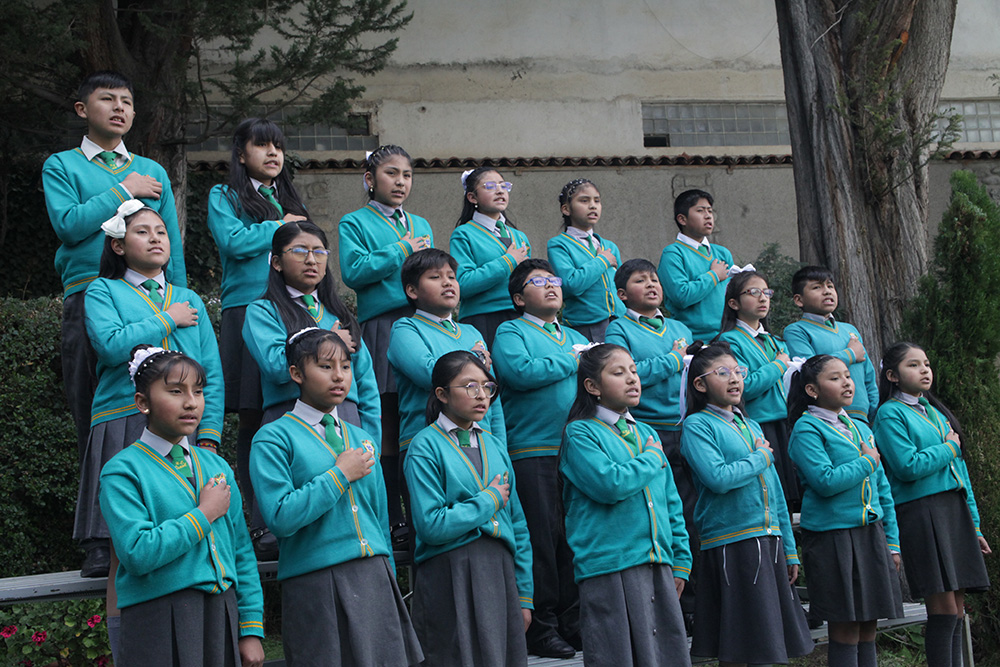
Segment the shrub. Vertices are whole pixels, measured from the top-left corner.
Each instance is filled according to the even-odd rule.
[[[776,243],[771,243],[766,245],[753,263],[756,270],[766,277],[769,288],[776,292],[771,300],[771,309],[768,316],[768,326],[770,331],[774,333],[781,332],[789,324],[800,319],[801,311],[793,302],[791,284],[793,275],[803,264],[786,255],[782,254],[780,244]]]
[[[109,665],[110,658],[103,600],[73,600],[58,602],[14,605],[0,610],[0,647],[8,665],[52,665],[81,667],[85,665]]]

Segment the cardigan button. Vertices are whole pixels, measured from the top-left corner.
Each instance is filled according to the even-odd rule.
[[[491,522],[494,527],[496,527],[499,525],[497,520],[492,520],[492,522]]]
[[[352,511],[356,513],[357,513],[359,509],[357,505],[352,505]]]
[[[368,542],[366,539],[362,539],[360,542],[361,545],[366,546],[367,546]]]
[[[653,503],[651,501],[647,503],[648,507],[651,508],[653,507]]]
[[[772,532],[772,530],[771,528],[767,528],[766,532],[769,536]]]

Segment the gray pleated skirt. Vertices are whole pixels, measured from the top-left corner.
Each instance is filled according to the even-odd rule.
[[[902,618],[904,614],[898,573],[893,563],[881,521],[866,526],[818,532],[802,529],[800,542],[806,579],[809,594],[810,612],[813,617],[833,622],[863,622],[886,618]]]
[[[583,639],[584,664],[588,667],[623,667],[629,665],[640,667],[671,667],[691,664],[684,624],[671,568],[665,565],[647,564],[584,580],[579,585],[581,608],[581,635]]]
[[[282,581],[282,639],[287,667],[334,667],[373,666],[400,667],[420,664],[423,655],[404,603],[387,560],[384,556],[360,558]]]
[[[469,544],[432,558],[416,566],[412,611],[413,624],[423,649],[426,667],[525,667],[527,663],[526,639],[515,578],[513,556],[503,543],[493,538],[482,537]]]
[[[931,594],[965,589],[970,592],[984,591],[990,584],[971,514],[963,494],[957,490],[935,494],[897,505],[896,512],[899,527],[902,558],[911,593],[917,599]]]
[[[507,310],[484,313],[461,318],[459,321],[464,324],[468,324],[476,328],[483,336],[488,350],[492,351],[497,328],[504,322],[519,318],[519,314],[511,308]]]
[[[395,380],[390,367],[387,355],[392,326],[399,318],[413,316],[414,308],[408,305],[387,312],[360,323],[361,336],[372,358],[374,372],[376,376],[379,394],[392,393],[397,393]]]
[[[112,457],[139,439],[147,423],[146,415],[136,413],[94,425],[91,429],[81,466],[80,479],[73,534],[74,539],[83,540],[109,537],[108,528],[101,514],[99,504],[99,479],[102,468]]]
[[[225,411],[236,412],[240,410],[262,410],[262,396],[260,372],[256,362],[246,346],[242,333],[245,318],[246,306],[226,308],[222,311],[220,327],[219,348],[225,383]]]
[[[723,546],[701,551],[691,654],[696,656],[717,658],[721,661],[756,664],[788,663],[790,659],[811,653],[814,645],[795,587],[789,584],[782,539],[769,536],[744,540]]]
[[[196,590],[187,589],[126,608],[121,609],[121,649],[118,667],[239,667],[241,663],[239,655],[238,610],[234,588],[230,587],[225,593],[211,594]]]

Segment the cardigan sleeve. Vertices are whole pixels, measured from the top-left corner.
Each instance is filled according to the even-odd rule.
[[[746,455],[732,462],[727,462],[717,442],[718,434],[702,420],[686,421],[683,427],[681,442],[682,454],[688,461],[701,483],[716,494],[722,494],[745,485],[772,464],[772,456],[764,449],[748,450]]]
[[[524,608],[533,609],[533,597],[532,550],[529,531],[523,509],[516,491],[516,481],[513,468],[508,458],[505,463],[510,472],[511,480],[511,493],[508,503],[510,509],[515,541],[515,576],[519,594],[520,606]]]
[[[556,237],[550,241],[547,247],[549,259],[558,276],[562,278],[564,293],[568,295],[580,296],[589,288],[602,277],[610,266],[609,262],[602,256],[588,257],[580,265],[576,264],[567,247]]]
[[[426,391],[431,391],[431,377],[434,366],[438,358],[417,331],[412,323],[405,319],[396,321],[392,328],[387,355],[389,362],[395,370],[406,376],[415,386]]]
[[[521,332],[513,327],[505,327],[498,330],[493,347],[492,358],[495,365],[497,374],[506,386],[519,391],[538,389],[562,380],[576,374],[578,362],[571,350],[547,355],[537,355],[530,351]]]
[[[264,600],[256,558],[243,513],[243,505],[238,486],[234,482],[231,486],[232,495],[227,517],[231,533],[230,537],[233,547],[236,566],[236,590],[239,619],[239,636],[264,636],[263,619],[263,608]],[[235,479],[232,469],[228,469],[227,479]]]
[[[674,244],[664,247],[658,268],[658,276],[663,287],[667,302],[682,308],[690,307],[704,300],[715,288],[721,281],[713,270],[708,270],[695,276],[689,276],[682,255],[678,252],[670,250]]]
[[[473,235],[477,234],[478,228],[473,228],[473,231],[463,230],[463,224],[452,233],[449,245],[449,251],[458,264],[457,277],[463,299],[482,293],[493,287],[506,284],[511,273],[517,264],[513,257],[506,251],[498,256],[482,261],[486,258],[479,257]],[[487,243],[492,243],[491,239],[483,239]]]
[[[248,225],[241,220],[227,195],[228,186],[216,185],[211,189],[208,200],[207,224],[221,255],[239,260],[250,259],[270,250],[274,233],[283,223],[279,220],[267,220]]]
[[[359,340],[357,349],[352,356],[352,370],[358,393],[358,407],[362,429],[372,436],[377,446],[381,446],[382,427],[381,422],[381,402],[373,367],[373,361],[369,351],[363,340]]]
[[[63,156],[57,154],[49,157],[44,164],[42,172],[42,182],[47,210],[53,229],[61,242],[69,246],[77,245],[99,231],[103,222],[115,215],[117,208],[131,197],[119,182],[85,201],[81,201],[81,196],[67,170]]]
[[[340,221],[337,228],[340,263],[342,278],[346,285],[355,290],[380,282],[389,277],[402,266],[403,261],[411,254],[410,245],[405,241],[401,240],[373,249],[362,228],[362,221],[347,216]]]
[[[800,421],[791,433],[788,446],[788,455],[796,465],[806,484],[821,496],[828,497],[836,495],[859,484],[867,477],[876,472],[877,464],[871,457],[863,454],[848,462],[837,465],[831,460],[822,435]]]
[[[564,431],[563,458],[563,474],[582,493],[596,502],[609,505],[619,502],[640,492],[659,474],[667,461],[665,455],[657,449],[648,449],[622,463],[615,460],[607,452],[598,431],[584,426],[582,422],[571,422]],[[608,431],[608,439],[622,440],[621,444],[614,442],[612,446],[627,447],[621,437]]]
[[[191,304],[198,312],[198,331],[200,342],[200,351],[199,360],[206,372],[206,384],[204,388],[205,406],[203,417],[199,426],[197,436],[198,440],[209,440],[220,444],[225,411],[224,400],[225,384],[218,345],[213,326],[201,298],[196,294],[192,295]]]
[[[126,363],[135,345],[144,342],[156,342],[166,337],[175,330],[175,324],[172,318],[167,312],[158,310],[150,306],[146,317],[133,321],[126,322],[122,316],[121,308],[129,308],[124,304],[116,304],[112,289],[112,281],[105,279],[97,279],[88,286],[85,296],[85,317],[88,336],[99,358],[112,365]],[[208,317],[201,313],[199,319]]]
[[[954,444],[948,441],[922,448],[918,448],[909,434],[905,421],[897,414],[889,414],[884,405],[875,424],[874,431],[880,454],[886,461],[893,475],[904,481],[914,481],[935,473],[948,465],[961,452]]]

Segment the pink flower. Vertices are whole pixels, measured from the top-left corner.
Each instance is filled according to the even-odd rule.
[[[19,664],[24,666],[25,667],[33,667],[33,663],[30,659],[24,658]]]
[[[47,637],[47,631],[38,631],[33,634],[31,638],[36,645],[40,645],[46,641]]]
[[[88,619],[87,623],[90,628],[94,627],[101,622],[102,618],[100,615],[95,615]]]
[[[94,664],[98,667],[106,667],[109,663],[109,659],[107,655],[102,655],[94,659]]]
[[[8,638],[14,635],[17,631],[17,626],[5,626],[0,632],[0,637]]]

